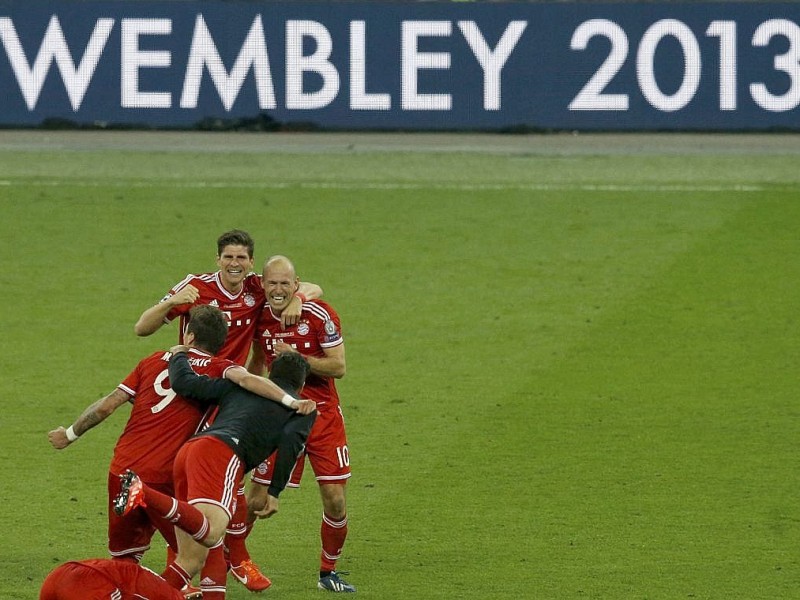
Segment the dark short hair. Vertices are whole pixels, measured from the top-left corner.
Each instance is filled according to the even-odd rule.
[[[224,315],[219,308],[209,305],[198,305],[191,308],[189,312],[189,321],[186,328],[186,332],[192,332],[195,337],[194,344],[201,349],[215,355],[223,346],[228,332],[228,326]]]
[[[290,393],[297,393],[304,386],[305,380],[311,369],[309,363],[301,354],[294,352],[287,352],[277,357],[271,364],[269,378],[286,391]]]
[[[231,245],[245,246],[248,250],[248,256],[252,259],[254,255],[254,241],[250,235],[250,234],[242,230],[235,229],[224,233],[218,238],[217,243],[218,249],[217,256],[221,256],[223,251],[226,246]]]

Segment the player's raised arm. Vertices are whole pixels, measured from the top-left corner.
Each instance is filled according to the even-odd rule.
[[[88,406],[74,423],[66,429],[62,426],[48,432],[48,438],[52,446],[57,449],[63,449],[76,440],[84,433],[106,419],[120,406],[132,397],[118,388],[111,393]]]
[[[158,303],[143,312],[134,327],[134,330],[137,336],[148,336],[156,332],[161,326],[165,324],[168,313],[176,306],[184,304],[193,304],[199,297],[199,291],[194,285],[187,285],[175,293],[168,296]]]

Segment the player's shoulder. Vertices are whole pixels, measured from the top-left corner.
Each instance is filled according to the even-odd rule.
[[[188,274],[179,282],[173,287],[173,291],[178,291],[190,284],[196,287],[201,286],[205,286],[213,284],[217,279],[217,274],[214,272],[208,272],[206,273],[192,273]]]
[[[333,307],[326,301],[319,299],[304,301],[302,308],[303,312],[308,313],[324,322],[333,319],[338,319],[338,315]]]
[[[139,365],[144,366],[148,366],[156,364],[162,364],[167,365],[171,356],[169,352],[165,350],[158,350],[146,356],[139,361]]]

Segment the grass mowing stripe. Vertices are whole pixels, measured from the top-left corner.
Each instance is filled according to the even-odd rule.
[[[356,182],[270,182],[210,181],[174,181],[166,180],[114,181],[104,182],[78,179],[45,181],[41,180],[0,180],[0,186],[9,187],[63,187],[68,186],[85,187],[136,188],[234,189],[278,189],[297,188],[301,189],[364,190],[425,190],[476,191],[530,191],[541,192],[564,191],[603,192],[652,192],[656,193],[711,192],[734,193],[765,191],[765,186],[735,184],[729,185],[642,185],[607,184],[468,184],[427,183],[421,184],[396,182],[380,183]]]

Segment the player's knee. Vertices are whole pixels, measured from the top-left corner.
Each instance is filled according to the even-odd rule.
[[[342,519],[346,514],[346,497],[344,491],[344,486],[338,485],[327,485],[322,487],[322,493],[323,507],[325,514],[334,519]]]

